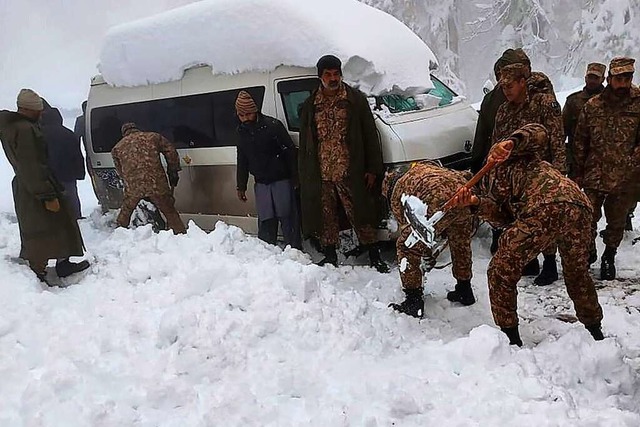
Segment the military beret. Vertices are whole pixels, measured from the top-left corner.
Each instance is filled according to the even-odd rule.
[[[629,73],[633,73],[635,71],[634,68],[635,59],[628,57],[616,57],[611,60],[609,68],[609,74],[613,76],[621,74]]]
[[[586,75],[594,75],[600,77],[604,77],[606,69],[606,65],[599,63],[589,63],[587,67]]]

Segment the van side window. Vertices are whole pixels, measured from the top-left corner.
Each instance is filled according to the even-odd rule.
[[[319,78],[305,78],[303,79],[291,80],[278,82],[277,86],[277,90],[281,97],[289,130],[297,132],[300,130],[300,108],[304,102],[319,85]]]
[[[178,148],[195,148],[235,146],[238,139],[236,129],[239,123],[235,111],[235,100],[238,92],[243,89],[185,96],[95,108],[90,113],[92,142],[94,153],[108,153],[121,138],[120,127],[127,122],[135,122],[141,130],[157,132],[163,135]],[[243,88],[251,94],[260,109],[264,100],[265,86]]]

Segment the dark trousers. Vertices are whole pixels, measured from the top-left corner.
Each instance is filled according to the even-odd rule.
[[[64,181],[60,183],[64,186],[65,196],[68,202],[73,215],[74,219],[78,219],[82,217],[81,210],[81,205],[78,193],[77,186],[77,181]]]

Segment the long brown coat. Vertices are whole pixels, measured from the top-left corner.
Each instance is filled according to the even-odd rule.
[[[40,263],[49,259],[83,255],[83,243],[79,228],[63,195],[63,188],[53,175],[48,166],[46,145],[38,124],[15,112],[4,111],[0,113],[0,137],[5,154],[15,173],[12,185],[15,209],[18,220],[22,245],[20,257],[36,263]],[[58,197],[61,207],[60,212],[52,212],[45,209],[44,202]]]
[[[366,98],[362,92],[345,85],[347,90],[348,110],[348,120],[346,141],[350,156],[349,171],[347,179],[353,199],[356,226],[366,225],[377,226],[381,217],[381,213],[373,193],[366,190],[364,173],[372,173],[380,176],[383,171],[382,151],[373,116]],[[304,103],[301,110],[301,129],[300,134],[299,167],[303,232],[305,236],[319,235],[323,227],[321,196],[322,181],[318,151],[318,139],[315,121],[315,111],[314,100],[318,91],[314,91]]]

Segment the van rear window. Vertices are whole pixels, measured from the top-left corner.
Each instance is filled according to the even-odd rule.
[[[260,110],[264,99],[265,87],[258,86],[248,88],[163,99],[94,108],[90,113],[92,146],[95,153],[108,153],[121,138],[121,125],[128,122],[135,122],[141,130],[157,132],[163,135],[178,148],[194,148],[236,146],[238,138],[236,130],[239,123],[235,111],[235,100],[240,90],[246,90],[251,94]]]

